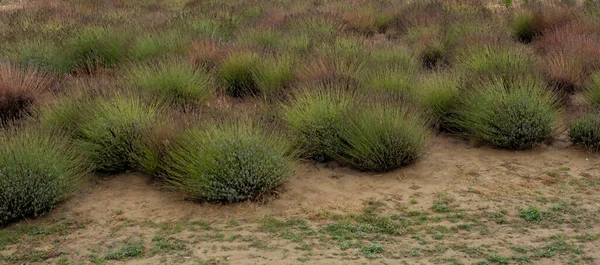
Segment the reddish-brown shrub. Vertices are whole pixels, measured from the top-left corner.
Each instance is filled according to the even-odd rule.
[[[192,42],[189,53],[189,58],[192,63],[198,66],[209,68],[213,68],[225,58],[227,54],[227,50],[223,47],[216,41],[209,39],[204,39]]]
[[[588,70],[585,66],[585,60],[581,56],[565,52],[558,51],[547,54],[544,58],[544,66],[549,83],[557,89],[557,91],[570,94],[577,90],[582,86],[586,76],[588,75]]]
[[[49,79],[32,69],[22,70],[7,63],[0,63],[0,121],[3,123],[20,118],[24,114],[28,112],[31,105],[40,98],[43,93],[46,92],[49,86]]]

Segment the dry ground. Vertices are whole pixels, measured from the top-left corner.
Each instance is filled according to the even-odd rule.
[[[297,174],[279,190],[279,195],[266,201],[228,205],[217,205],[194,203],[169,190],[159,181],[134,173],[110,177],[94,177],[85,189],[44,218],[19,222],[0,231],[0,261],[9,264],[327,264],[597,264],[600,260],[600,230],[597,224],[600,217],[600,157],[574,148],[559,140],[548,146],[541,146],[531,151],[514,152],[474,146],[455,137],[437,136],[428,154],[416,164],[385,174],[373,174],[355,171],[332,164],[304,164],[297,169]]]

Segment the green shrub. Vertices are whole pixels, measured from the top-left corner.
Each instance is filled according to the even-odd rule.
[[[71,145],[66,138],[56,134],[44,133],[38,133],[29,129],[23,129],[18,131],[2,132],[0,136],[0,227],[14,220],[30,216],[37,217],[44,215],[62,201],[71,195],[77,188],[80,182],[89,172],[85,155]]]
[[[600,105],[600,72],[595,72],[590,76],[590,80],[588,86],[587,84],[586,96],[591,103],[598,105]]]
[[[7,54],[9,58],[19,65],[26,68],[35,68],[46,72],[69,73],[73,68],[72,62],[68,57],[68,55],[52,42],[45,40],[35,40],[33,41],[27,41],[16,44],[8,49]]]
[[[111,67],[125,59],[127,55],[127,38],[124,32],[118,30],[101,27],[91,27],[84,30],[70,40],[68,48],[68,51],[75,66],[81,69],[90,70],[96,67]]]
[[[277,58],[270,58],[261,60],[260,67],[253,72],[253,78],[258,89],[265,99],[269,99],[275,96],[281,96],[283,90],[290,82],[293,78],[292,65],[293,59],[290,57],[279,57]]]
[[[208,126],[205,130],[191,129],[178,136],[172,149],[168,151],[165,164],[170,177],[170,182],[189,196],[200,200],[233,202],[254,199],[270,191],[278,186],[293,173],[294,164],[291,158],[289,146],[284,138],[265,132],[256,126],[240,123],[223,125],[214,123]]]
[[[282,116],[283,119],[290,130],[301,155],[307,158],[319,161],[324,161],[330,159],[332,154],[334,144],[338,141],[339,133],[344,122],[344,116],[354,104],[354,97],[349,93],[340,88],[319,87],[317,88],[305,88],[295,95],[291,102],[283,107]]]
[[[512,81],[497,80],[486,85],[477,91],[466,93],[456,112],[455,121],[456,125],[476,140],[496,146],[511,149],[527,149],[552,136],[555,123],[558,117],[558,110],[556,104],[556,97],[541,83],[533,79],[521,79]]]
[[[197,69],[193,66],[185,62],[170,59],[150,64],[142,64],[132,68],[129,72],[129,79],[131,83],[139,87],[153,95],[171,102],[182,104],[187,104],[195,102],[204,102],[216,93],[213,81],[209,74]]]
[[[528,43],[532,42],[536,34],[535,19],[534,15],[529,12],[525,12],[516,15],[513,19],[510,24],[513,35],[520,41],[524,43]]]
[[[592,114],[577,120],[571,125],[569,131],[569,135],[571,142],[575,145],[579,145],[594,151],[600,150],[600,114]]]
[[[243,53],[236,53],[229,56],[220,66],[218,70],[218,74],[225,83],[225,90],[227,94],[236,97],[243,97],[257,94],[258,89],[254,79],[254,74],[257,70],[257,66],[259,57],[256,53],[248,52]]]
[[[140,98],[127,98],[122,96],[118,96],[109,100],[103,99],[99,99],[92,105],[90,110],[82,120],[76,132],[77,139],[82,148],[89,154],[91,160],[97,171],[110,172],[121,172],[135,168],[136,164],[133,158],[134,154],[137,150],[134,148],[139,140],[144,138],[154,124],[158,122],[161,111],[161,107],[156,105],[145,104]]]
[[[429,134],[426,121],[416,114],[408,111],[404,108],[379,103],[375,105],[356,109],[352,112],[348,113],[345,119],[346,124],[340,129],[338,141],[334,147],[335,154],[334,158],[358,169],[378,172],[387,171],[406,165],[418,159],[425,151]]]
[[[434,74],[424,76],[412,92],[413,98],[418,102],[420,106],[424,108],[434,125],[435,126],[441,129],[449,129],[447,119],[451,114],[459,99],[460,94],[458,78],[449,73],[436,73]]]

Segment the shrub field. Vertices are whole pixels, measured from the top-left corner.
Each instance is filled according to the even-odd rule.
[[[553,145],[557,138],[579,153],[600,151],[600,4],[596,1],[396,0],[253,0],[247,1],[225,0],[38,0],[16,1],[0,2],[0,227],[24,218],[43,216],[81,189],[82,184],[95,175],[110,176],[140,172],[183,197],[212,204],[276,200],[295,188],[284,183],[301,175],[303,165],[335,165],[351,171],[373,173],[402,172],[427,157],[439,137],[450,137],[476,146],[514,152],[528,152]]]

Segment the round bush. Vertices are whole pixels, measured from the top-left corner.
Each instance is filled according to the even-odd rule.
[[[242,97],[258,94],[258,89],[254,79],[254,73],[256,72],[258,60],[258,55],[255,53],[237,53],[228,57],[220,66],[218,72],[219,76],[225,83],[225,90],[228,95],[235,97]]]
[[[172,149],[167,151],[166,170],[169,174],[171,183],[191,197],[199,200],[233,202],[254,199],[278,186],[293,173],[294,164],[290,154],[289,145],[286,140],[278,136],[266,133],[254,126],[238,123],[233,125],[211,124],[206,130],[192,129],[187,131],[178,137]]]
[[[516,15],[513,19],[510,24],[513,35],[520,41],[524,43],[528,43],[532,42],[535,36],[538,32],[535,23],[535,19],[534,14],[529,12],[525,12]]]
[[[146,104],[137,98],[116,97],[110,100],[100,99],[94,103],[89,111],[85,113],[85,117],[81,119],[81,123],[76,132],[76,136],[81,146],[89,155],[91,160],[95,167],[95,170],[107,172],[120,172],[135,168],[135,162],[132,155],[137,151],[135,147],[140,139],[144,138],[146,133],[151,129],[154,123],[157,123],[162,109],[156,105]]]
[[[456,77],[450,74],[444,73],[436,73],[436,74],[424,76],[423,80],[417,85],[417,89],[413,90],[412,93],[413,98],[418,102],[420,106],[424,108],[433,124],[440,129],[448,129],[449,125],[447,119],[451,114],[458,101],[460,94],[459,83]]]
[[[569,132],[569,136],[573,144],[582,146],[594,151],[600,150],[600,114],[595,114],[576,120],[570,127]]]
[[[350,109],[353,104],[354,99],[352,95],[342,89],[336,88],[316,87],[318,88],[305,88],[300,90],[291,102],[283,107],[282,115],[283,119],[290,130],[295,140],[295,143],[302,156],[319,161],[329,160],[331,157],[333,144],[336,142],[339,136],[339,132],[344,123],[344,115]]]
[[[457,127],[468,133],[476,140],[496,146],[511,149],[527,149],[552,136],[554,126],[558,116],[558,109],[556,105],[556,97],[541,84],[531,79],[522,79],[509,82],[499,80],[488,84],[477,91],[468,94],[462,99],[461,106],[457,107],[455,121]]]
[[[179,61],[170,60],[157,63],[151,65],[145,64],[134,67],[129,73],[129,78],[130,82],[154,95],[172,102],[183,104],[187,104],[195,102],[203,102],[209,99],[215,92],[212,79],[208,73],[198,70],[194,66]]]
[[[335,159],[362,170],[382,172],[391,170],[408,164],[416,160],[424,153],[430,133],[428,129],[427,122],[418,115],[410,112],[405,109],[383,104],[360,108],[360,112],[353,112],[346,117],[344,125],[339,133],[338,142],[335,146]]]
[[[3,132],[0,136],[0,226],[4,225],[11,221],[30,216],[37,217],[43,215],[53,208],[58,203],[70,196],[77,187],[81,179],[89,173],[85,156],[78,149],[71,146],[66,138],[52,134],[21,130],[13,132]]]

